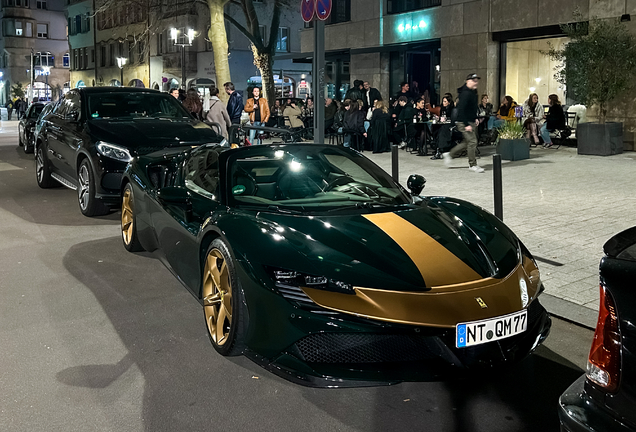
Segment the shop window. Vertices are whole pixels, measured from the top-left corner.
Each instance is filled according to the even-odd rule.
[[[69,53],[65,53],[63,56],[63,67],[70,67],[70,57]]]
[[[441,6],[441,0],[388,0],[387,5],[387,12],[390,14],[401,13],[423,9],[437,6]]]

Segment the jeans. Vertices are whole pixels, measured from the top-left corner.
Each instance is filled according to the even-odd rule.
[[[491,116],[488,120],[488,124],[487,129],[490,130],[494,128],[497,128],[501,126],[505,123],[505,120],[495,118],[497,117],[495,116]]]
[[[540,134],[545,144],[551,144],[551,138],[549,134],[549,132],[547,128],[547,123],[545,123],[541,126],[540,133]]]
[[[252,145],[256,145],[257,143],[253,142],[256,135],[257,131],[258,130],[250,129],[249,134],[249,141]],[[264,124],[261,122],[256,122],[256,121],[252,123],[252,126],[261,126]],[[262,144],[260,137],[258,140],[258,145]],[[259,132],[259,136],[260,136],[260,131],[257,132]]]

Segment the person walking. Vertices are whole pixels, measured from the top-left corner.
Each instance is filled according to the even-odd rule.
[[[13,102],[10,97],[5,105],[5,108],[7,108],[7,112],[8,120],[11,120],[12,115],[14,108],[14,102]]]
[[[456,123],[458,130],[462,133],[463,137],[462,142],[453,147],[450,151],[443,154],[444,161],[447,166],[452,163],[452,159],[465,149],[467,149],[469,165],[470,170],[477,173],[482,173],[486,170],[477,165],[476,154],[477,141],[476,134],[478,106],[478,99],[477,88],[480,78],[475,72],[467,76],[465,84],[458,89],[459,98],[459,102],[457,106],[457,118]]]
[[[224,85],[225,92],[230,96],[228,102],[227,107],[227,111],[233,124],[240,124],[241,116],[243,109],[243,100],[241,94],[235,90],[234,84],[231,82],[226,82]]]
[[[248,99],[244,109],[249,115],[252,126],[260,126],[266,124],[270,116],[270,111],[268,103],[266,99],[260,96],[260,88],[256,87],[253,90],[253,97]],[[251,144],[254,144],[254,140],[256,133],[256,129],[251,129],[249,133],[249,140]],[[259,133],[258,144],[261,144],[260,134]]]
[[[221,128],[221,134],[226,140],[228,137],[228,130],[232,124],[232,123],[226,108],[218,96],[219,92],[219,88],[211,88],[210,92],[209,109],[206,116],[207,121],[219,124]]]

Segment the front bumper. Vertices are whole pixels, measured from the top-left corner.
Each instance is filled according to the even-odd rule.
[[[609,431],[618,432],[634,432],[635,430],[622,422],[611,414],[612,413],[603,407],[593,398],[586,392],[585,387],[586,376],[582,375],[563,393],[559,399],[559,418],[561,423],[562,431],[569,432],[605,432]]]

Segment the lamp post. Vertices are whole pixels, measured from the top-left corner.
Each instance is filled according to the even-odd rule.
[[[127,61],[127,58],[123,57],[117,57],[116,60],[117,60],[117,64],[120,69],[120,86],[123,86],[123,68]]]
[[[173,41],[174,45],[181,47],[181,63],[182,75],[181,86],[185,91],[186,87],[186,70],[185,59],[186,61],[185,51],[186,47],[192,45],[192,42],[196,35],[194,29],[190,29],[180,28],[182,29],[171,28],[170,32],[171,38]]]
[[[48,77],[50,73],[50,66],[43,66],[42,69],[43,69],[43,73],[45,76],[45,100],[49,101],[48,90],[49,89],[48,82]]]

